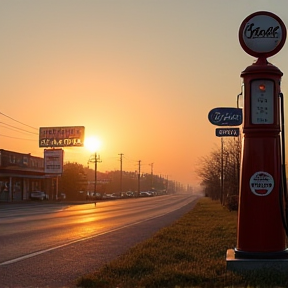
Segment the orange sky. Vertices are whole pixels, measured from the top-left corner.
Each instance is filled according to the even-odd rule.
[[[264,10],[276,13],[288,26],[288,0],[269,1],[193,0],[161,0],[149,1],[107,0],[103,1],[49,0],[5,0],[0,2],[0,34],[1,38],[0,73],[1,112],[0,117],[0,148],[43,157],[43,148],[38,147],[38,127],[69,126],[85,126],[86,136],[96,135],[103,143],[99,151],[102,161],[98,170],[103,172],[120,168],[119,154],[123,153],[123,170],[134,171],[138,169],[138,159],[143,173],[150,173],[152,162],[155,174],[168,175],[169,179],[192,185],[199,183],[195,170],[200,158],[210,153],[213,148],[220,147],[220,138],[215,137],[215,127],[210,124],[207,117],[209,111],[214,107],[236,106],[236,95],[241,92],[240,72],[256,60],[243,51],[238,40],[238,30],[243,20],[253,12]],[[287,95],[288,49],[286,44],[281,51],[268,60],[283,71],[282,89]],[[65,148],[65,161],[76,161],[86,166],[91,153],[86,148]],[[14,121],[3,114],[19,121]],[[24,126],[18,122],[34,127]],[[13,128],[7,124],[24,130]]]

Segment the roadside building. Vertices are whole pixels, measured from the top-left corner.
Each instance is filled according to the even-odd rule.
[[[4,202],[28,200],[31,191],[40,190],[45,192],[49,195],[49,199],[55,199],[57,182],[55,178],[45,174],[44,163],[44,158],[32,156],[31,154],[26,154],[0,149],[0,201]]]

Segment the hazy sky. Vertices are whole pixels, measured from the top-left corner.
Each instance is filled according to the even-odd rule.
[[[169,179],[178,181],[184,184],[194,184],[198,182],[195,170],[200,158],[208,154],[216,147],[220,146],[220,139],[215,136],[215,126],[209,123],[207,116],[212,107],[236,107],[236,97],[241,91],[241,72],[256,60],[242,49],[238,40],[239,27],[245,18],[256,11],[269,11],[278,15],[288,27],[288,0],[241,0],[97,0],[0,0],[0,91],[1,99],[0,112],[18,121],[13,120],[0,114],[0,148],[43,157],[44,150],[38,146],[38,127],[69,126],[85,126],[85,136],[97,136],[102,143],[99,153],[103,161],[98,166],[100,172],[120,169],[119,153],[123,153],[123,170],[134,171],[138,169],[138,160],[141,160],[141,172],[150,174],[152,162],[155,174],[168,175]],[[283,71],[282,88],[284,96],[288,95],[288,42],[280,52],[267,60]],[[65,148],[65,161],[76,162],[86,165],[91,152],[84,148]],[[32,132],[28,133],[6,124]],[[20,122],[33,127],[23,126]]]

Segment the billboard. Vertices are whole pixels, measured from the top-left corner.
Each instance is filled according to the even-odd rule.
[[[63,172],[63,165],[64,151],[61,149],[45,149],[44,152],[44,157],[45,173],[50,174],[62,174]]]
[[[50,148],[57,147],[80,147],[84,146],[84,137],[85,127],[83,126],[69,126],[65,127],[40,127],[39,132],[39,147],[52,147]]]

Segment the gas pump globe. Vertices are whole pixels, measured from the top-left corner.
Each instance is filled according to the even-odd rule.
[[[252,14],[243,21],[239,30],[239,40],[242,47],[249,55],[257,57],[257,61],[242,71],[244,100],[243,105],[243,137],[240,170],[239,197],[237,236],[237,243],[236,248],[227,251],[227,267],[233,266],[233,260],[243,259],[248,261],[258,259],[288,259],[288,251],[286,247],[286,234],[282,204],[283,196],[280,192],[282,188],[281,184],[283,180],[282,167],[283,162],[281,149],[284,149],[281,137],[281,107],[280,96],[281,92],[280,85],[283,73],[275,66],[268,62],[267,58],[280,51],[286,41],[286,27],[279,17],[269,12],[261,11]]]

